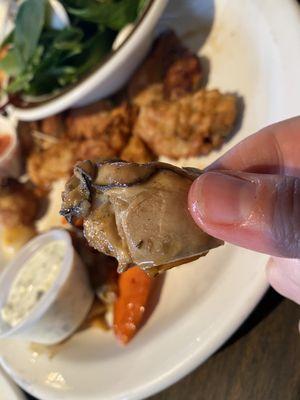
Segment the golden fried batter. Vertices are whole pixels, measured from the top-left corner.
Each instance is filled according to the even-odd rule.
[[[20,225],[31,225],[37,216],[38,208],[38,200],[31,188],[24,184],[22,184],[15,180],[8,179],[1,182],[0,187],[0,224],[10,228],[19,226]]]
[[[178,57],[183,52],[183,46],[176,34],[172,31],[166,31],[157,38],[154,43],[150,52],[142,64],[138,68],[131,78],[127,86],[128,98],[133,99],[136,95],[149,86],[156,83],[162,82],[167,69]]]
[[[62,114],[58,114],[46,118],[40,121],[39,127],[39,131],[45,134],[50,136],[54,136],[58,138],[60,138],[64,135],[65,131],[65,126]]]
[[[32,182],[39,187],[48,188],[53,182],[63,178],[68,178],[72,173],[75,162],[87,159],[93,159],[114,158],[116,154],[107,144],[106,142],[100,139],[95,140],[73,141],[65,139],[59,141],[46,149],[37,151],[30,155],[27,160],[27,172]]]
[[[76,151],[78,147],[77,143],[65,140],[62,140],[45,150],[36,151],[29,156],[27,160],[27,172],[32,182],[38,186],[47,188],[53,182],[62,178],[68,177],[72,172],[73,167],[77,160]]]
[[[70,110],[66,117],[65,122],[67,131],[67,135],[72,139],[89,139],[97,137],[103,133],[110,121],[110,113],[112,106],[110,102],[105,100],[103,100],[96,103],[83,107],[76,109]]]
[[[72,110],[66,118],[67,132],[68,137],[74,140],[95,139],[101,138],[106,141],[109,146],[116,151],[121,151],[127,142],[132,130],[132,112],[131,108],[128,104],[124,104],[118,107],[111,109],[106,102],[101,105],[76,110]]]
[[[116,152],[110,147],[108,145],[106,141],[101,139],[94,139],[96,140],[91,139],[78,142],[78,147],[76,151],[77,156],[78,160],[93,159],[93,160],[102,159],[111,159],[116,157]]]
[[[145,144],[140,138],[136,136],[132,136],[127,145],[121,154],[120,158],[125,161],[140,163],[146,163],[152,161],[156,159],[156,156],[149,150]]]
[[[153,84],[164,83],[164,96],[168,99],[176,99],[195,90],[199,87],[202,76],[202,71],[199,58],[184,46],[176,34],[172,31],[166,31],[157,38],[153,45],[152,49],[144,61],[131,78],[128,84],[127,90],[128,96],[131,100],[144,90]]]
[[[164,98],[164,89],[163,84],[159,83],[156,83],[143,90],[136,96],[133,99],[134,104],[140,107],[146,106],[150,104],[162,101]]]
[[[195,55],[188,51],[186,51],[182,56],[182,57],[175,61],[168,69],[164,78],[164,94],[167,99],[175,100],[186,95],[195,91],[198,89],[202,78],[202,71],[200,63],[199,57]]]
[[[235,122],[237,113],[236,97],[228,94],[222,94],[217,90],[206,91],[201,90],[192,95],[186,96],[176,101],[163,101],[154,103],[141,108],[135,127],[134,133],[142,139],[157,156],[166,156],[175,159],[183,157],[196,156],[202,154],[206,154],[214,148],[219,147],[223,142],[225,138],[231,131]]]

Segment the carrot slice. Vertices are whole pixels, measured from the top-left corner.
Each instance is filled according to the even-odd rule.
[[[150,277],[138,267],[134,267],[121,274],[119,281],[119,296],[114,307],[114,331],[116,336],[122,344],[127,344],[133,337],[136,333],[142,322],[146,307],[153,284],[154,279]]]
[[[81,228],[83,224],[83,219],[81,218],[77,218],[73,220],[72,224],[76,227]],[[64,216],[61,217],[61,222],[63,225],[67,225],[68,223],[68,222]]]
[[[67,225],[68,223],[64,216],[61,217],[61,222],[63,225]]]

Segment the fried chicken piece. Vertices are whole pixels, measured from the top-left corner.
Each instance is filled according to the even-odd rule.
[[[93,159],[93,160],[102,159],[111,159],[117,156],[116,152],[109,146],[106,141],[100,138],[101,139],[89,140],[85,140],[81,142],[78,142],[78,147],[76,151],[78,160]]]
[[[157,156],[166,156],[174,159],[178,159],[182,157],[197,156],[202,154],[206,154],[214,148],[219,147],[232,129],[237,115],[237,105],[235,96],[228,94],[222,94],[217,90],[206,91],[201,90],[192,95],[186,96],[176,101],[163,101],[151,104],[141,108],[135,127],[134,133],[140,137]]]
[[[140,138],[136,136],[132,136],[129,141],[127,145],[122,152],[120,158],[125,161],[140,163],[146,163],[152,161],[156,159],[155,155],[148,149],[146,145]]]
[[[195,55],[188,51],[186,51],[183,56],[174,62],[168,69],[164,78],[164,94],[167,99],[175,100],[186,95],[195,91],[199,88],[202,76],[202,69],[200,63],[199,57]]]
[[[38,234],[34,226],[20,225],[12,227],[4,227],[1,232],[0,239],[1,247],[6,256],[10,258],[16,255],[17,252],[30,240]]]
[[[147,106],[147,105],[158,102],[162,101],[164,98],[164,89],[163,84],[159,83],[158,83],[151,85],[142,91],[136,96],[133,99],[133,103],[139,107]]]
[[[92,107],[76,110],[72,110],[66,118],[67,134],[72,140],[99,139],[106,141],[107,145],[114,151],[118,153],[124,148],[132,132],[132,127],[135,114],[135,109],[126,103],[122,105],[111,109],[105,103],[100,107]]]
[[[63,178],[67,178],[72,174],[73,168],[77,161],[81,161],[85,159],[99,159],[112,158],[116,157],[116,153],[108,146],[106,142],[100,139],[96,140],[72,141],[65,139],[59,141],[46,149],[37,151],[31,154],[27,160],[27,171],[32,182],[36,185],[43,188],[49,188],[53,182]]]
[[[4,179],[0,185],[0,224],[10,228],[16,227],[20,225],[26,225],[24,226],[32,225],[38,213],[38,199],[31,188],[27,185],[19,182],[13,179]]]
[[[89,139],[97,137],[105,130],[110,121],[109,117],[112,106],[110,102],[105,100],[100,101],[87,106],[71,110],[68,113],[65,120],[67,132],[67,136],[73,139]]]
[[[182,45],[179,39],[173,31],[169,30],[160,35],[154,42],[152,48],[144,61],[135,72],[128,83],[127,90],[129,98],[132,99],[139,93],[150,85],[157,83],[162,82],[165,72],[169,66],[182,50]]]
[[[65,140],[62,140],[45,150],[37,151],[31,154],[27,160],[27,172],[32,182],[38,186],[46,188],[50,186],[52,182],[67,177],[72,173],[72,169],[77,160],[77,156],[76,152],[78,147],[78,143]]]
[[[62,114],[58,114],[46,118],[40,121],[39,127],[39,131],[47,135],[52,136],[59,138],[60,138],[64,135],[65,131],[65,127],[64,120]]]
[[[174,32],[170,30],[160,35],[154,43],[152,49],[140,67],[136,71],[129,82],[127,91],[129,99],[132,99],[149,86],[158,83],[164,82],[165,94],[166,98],[176,98],[193,90],[197,89],[202,78],[202,71],[199,58],[184,46]]]

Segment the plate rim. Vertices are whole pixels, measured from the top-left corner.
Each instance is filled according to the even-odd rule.
[[[26,400],[25,396],[22,392],[21,390],[11,378],[4,369],[0,368],[0,373],[1,383],[4,382],[4,386],[7,388],[8,388],[9,393],[14,395],[14,398],[8,400]],[[2,390],[1,386],[0,389]]]

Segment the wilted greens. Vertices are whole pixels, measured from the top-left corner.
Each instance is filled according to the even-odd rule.
[[[148,0],[60,0],[68,14],[70,21],[70,26],[57,30],[50,27],[49,20],[50,8],[48,0],[26,0],[20,4],[15,21],[15,28],[4,41],[0,47],[8,47],[8,53],[0,62],[0,70],[4,70],[9,78],[9,83],[6,89],[9,94],[18,94],[30,96],[37,96],[54,93],[66,86],[76,82],[100,62],[107,53],[111,50],[113,42],[120,30],[129,23],[136,21],[146,4]]]

